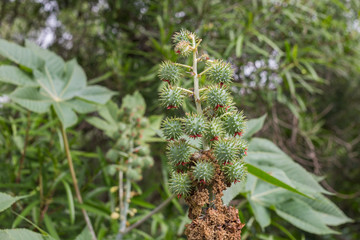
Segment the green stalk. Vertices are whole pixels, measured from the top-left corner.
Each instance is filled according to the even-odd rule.
[[[61,124],[61,131],[66,154],[71,175],[77,199],[80,204],[83,204],[83,202],[80,190],[79,191],[78,183],[75,170],[74,169],[73,163],[69,146],[68,141],[68,140],[65,128]],[[97,238],[90,219],[87,213],[84,209],[81,209],[84,219],[93,239],[91,240],[97,240]]]
[[[198,115],[202,115],[203,113],[201,105],[199,90],[199,80],[197,70],[197,48],[198,44],[196,44],[195,37],[196,36],[192,35],[193,49],[193,66],[192,68],[194,76],[194,95],[195,103]],[[208,149],[208,145],[204,137],[203,140],[203,148],[204,150]]]

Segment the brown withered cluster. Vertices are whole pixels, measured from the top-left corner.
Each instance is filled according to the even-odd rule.
[[[185,233],[188,239],[189,240],[241,240],[241,229],[243,228],[244,224],[240,222],[238,211],[236,208],[229,206],[224,206],[222,201],[223,191],[228,187],[225,182],[225,178],[221,170],[219,165],[210,150],[202,153],[195,153],[191,158],[191,164],[200,161],[206,161],[213,162],[216,167],[215,177],[209,183],[198,183],[194,188],[194,190],[185,200],[189,206],[189,213],[188,217],[193,221],[191,223],[186,225]],[[212,189],[210,194],[207,188]]]

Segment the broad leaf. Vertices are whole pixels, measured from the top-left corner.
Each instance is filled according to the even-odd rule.
[[[282,203],[275,206],[275,211],[278,215],[291,223],[297,227],[305,231],[316,234],[334,234],[338,232],[336,232],[326,226],[323,222],[319,216],[309,205],[302,201],[298,199],[293,199]]]
[[[29,49],[7,41],[2,39],[0,39],[0,55],[1,55],[7,58],[17,64],[22,65],[28,68],[33,69],[37,69],[41,68],[44,64],[44,60],[39,57],[35,54]]]
[[[87,240],[92,239],[91,233],[90,232],[87,227],[85,228],[84,228],[80,235],[77,236],[75,240]]]
[[[11,66],[4,66],[0,67],[0,81],[6,82],[20,86],[9,96],[13,101],[31,111],[39,113],[43,113],[49,110],[50,106],[54,107],[55,112],[65,128],[76,124],[78,118],[75,112],[82,113],[86,113],[97,110],[94,104],[104,104],[115,94],[104,87],[98,86],[86,86],[87,78],[82,68],[77,64],[76,60],[65,62],[62,58],[47,50],[43,49],[28,41],[26,43],[26,48],[1,40],[0,43],[0,54],[16,63],[23,65],[31,69],[33,76],[31,77],[18,68]],[[1,44],[5,47],[9,49],[2,49]]]
[[[20,87],[10,94],[11,99],[18,104],[26,108],[31,111],[38,113],[42,113],[46,112],[49,108],[51,104],[51,99],[48,97],[40,93],[36,88],[24,87]]]
[[[263,180],[267,182],[276,186],[278,186],[287,190],[301,195],[307,197],[311,198],[311,196],[309,196],[292,187],[284,182],[272,176],[259,168],[255,167],[254,165],[248,164],[247,163],[247,168],[249,173],[257,177],[258,178]]]
[[[26,229],[3,229],[5,230],[0,230],[0,239],[3,240],[52,240],[54,239],[48,236],[44,236],[38,233],[36,233]]]
[[[7,194],[3,193],[0,192],[0,212],[4,211],[5,210],[10,207],[11,207],[11,205],[20,199],[24,198],[22,197],[13,197]]]
[[[250,138],[256,133],[260,130],[262,129],[264,122],[266,118],[267,114],[265,114],[259,118],[251,119],[247,122],[247,131],[246,129],[245,133],[243,137],[246,139],[248,139]]]
[[[23,86],[36,86],[37,84],[28,74],[18,68],[14,66],[10,66],[2,65],[4,66],[0,66],[0,82],[10,83],[11,84]]]

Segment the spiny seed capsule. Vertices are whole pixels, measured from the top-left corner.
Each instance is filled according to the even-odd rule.
[[[247,147],[248,149],[247,143],[246,141],[241,139],[242,140],[238,141],[239,151],[239,155],[238,155],[240,159],[241,159],[247,155]]]
[[[163,106],[164,106],[168,109],[171,109],[180,107],[182,105],[184,97],[182,94],[182,92],[179,88],[175,87],[173,88],[169,86],[165,86],[162,90],[160,94],[160,100]]]
[[[228,91],[224,88],[220,88],[216,86],[212,86],[210,87],[209,87],[204,96],[204,97],[206,101],[207,105],[215,109],[216,110],[219,108],[226,108],[228,103],[230,99],[230,95]]]
[[[180,41],[180,42],[176,44],[175,48],[175,52],[178,54],[181,54],[183,56],[187,56],[191,54],[193,50],[193,49],[188,41]]]
[[[130,180],[134,181],[138,181],[142,179],[141,170],[140,168],[128,168],[126,172],[126,177]]]
[[[225,165],[235,161],[238,157],[239,152],[239,148],[235,140],[233,139],[226,139],[222,138],[217,141],[216,142],[214,146],[214,154],[219,163]]]
[[[215,172],[215,169],[213,164],[209,162],[197,162],[195,166],[193,166],[192,170],[193,176],[196,180],[200,182],[205,184],[210,182],[214,176]]]
[[[223,124],[224,128],[228,134],[235,137],[238,136],[242,136],[243,132],[245,129],[245,118],[242,112],[234,112],[230,114],[228,114],[226,115],[223,120]]]
[[[213,62],[209,65],[210,68],[212,68],[208,71],[206,73],[209,78],[210,79],[214,82],[218,84],[222,87],[223,85],[231,82],[232,81],[234,72],[229,63],[226,63],[221,60],[217,60]]]
[[[181,119],[177,118],[168,118],[164,120],[162,124],[163,133],[166,139],[169,140],[175,140],[179,139],[182,135],[183,134],[182,127],[183,123],[182,125]]]
[[[246,176],[246,168],[245,164],[241,161],[237,161],[232,164],[228,164],[222,168],[225,174],[226,179],[230,182],[235,182],[233,183],[239,182],[244,180]]]
[[[173,172],[172,177],[169,182],[169,188],[172,193],[177,194],[178,198],[182,197],[180,196],[185,196],[185,197],[189,195],[191,191],[192,187],[192,183],[190,177],[185,173],[174,173]]]
[[[221,122],[218,118],[214,118],[206,127],[205,133],[205,137],[207,141],[213,142],[219,140],[220,137],[223,136],[224,132],[222,127]]]
[[[205,129],[206,125],[204,117],[200,115],[192,114],[190,114],[186,117],[184,125],[185,131],[186,134],[193,138],[202,137],[202,135]]]
[[[191,154],[190,149],[187,143],[184,139],[180,139],[179,141],[175,141],[171,142],[170,143],[167,148],[168,152],[167,151],[167,156],[169,160],[172,164],[176,166],[181,164],[183,165],[188,163],[189,159]]]
[[[182,73],[180,68],[173,63],[169,61],[164,61],[160,66],[159,73],[158,71],[159,78],[163,81],[167,82],[171,85],[175,85],[180,79],[182,77]]]

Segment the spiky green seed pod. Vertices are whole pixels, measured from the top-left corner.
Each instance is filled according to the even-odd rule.
[[[229,83],[232,81],[234,72],[230,64],[225,62],[221,60],[217,60],[213,62],[212,62],[210,66],[208,66],[212,68],[210,70],[206,72],[206,74],[212,81],[221,85]]]
[[[160,94],[160,101],[161,101],[163,106],[164,106],[168,109],[177,108],[181,106],[183,102],[184,98],[180,89],[175,87],[173,88],[169,86],[165,86],[162,90]]]
[[[167,140],[176,140],[180,138],[182,136],[183,132],[182,127],[183,129],[183,124],[179,118],[166,118],[162,123],[163,134]]]
[[[226,132],[230,135],[235,137],[236,136],[242,136],[242,134],[245,129],[245,117],[243,114],[243,112],[234,112],[229,114],[228,114],[224,117],[223,121],[223,125]]]
[[[126,177],[130,180],[134,181],[138,181],[142,179],[141,170],[140,168],[128,168],[126,172]]]
[[[132,158],[132,162],[131,160],[130,165],[134,168],[140,167],[141,169],[143,166],[143,158],[141,157],[135,156]]]
[[[180,79],[182,77],[182,73],[180,68],[173,63],[169,61],[164,61],[160,66],[159,73],[158,71],[159,78],[163,81],[167,82],[171,85],[175,85]]]
[[[224,131],[222,127],[221,122],[218,118],[214,118],[212,121],[207,124],[205,132],[205,137],[207,141],[213,142],[219,140],[219,139],[222,135],[223,137]]]
[[[179,139],[181,140],[177,141],[170,142],[167,148],[168,152],[167,151],[167,156],[169,160],[172,164],[176,166],[182,164],[187,163],[189,160],[191,154],[190,149],[190,148],[187,143],[184,139]]]
[[[239,182],[244,180],[246,176],[247,172],[246,173],[246,168],[245,164],[241,161],[237,161],[232,164],[228,164],[222,168],[225,174],[226,179],[230,182]]]
[[[248,146],[246,141],[242,139],[239,142],[238,140],[239,151],[239,155],[238,155],[240,159],[244,158],[247,154],[247,150]]]
[[[196,44],[199,40],[197,36],[193,33],[185,29],[181,29],[180,31],[175,33],[173,36],[173,40],[174,44],[176,44],[182,41],[186,41],[190,43],[192,43],[192,38],[196,38],[195,39]]]
[[[210,86],[207,90],[204,95],[204,98],[208,106],[209,106],[215,109],[216,110],[220,108],[226,108],[228,103],[229,103],[230,98],[230,94],[229,93],[225,88],[221,88],[217,86]]]
[[[191,45],[188,41],[180,41],[180,42],[176,44],[175,49],[175,51],[177,54],[181,54],[182,56],[186,56],[190,55],[193,51],[193,49]]]
[[[143,168],[147,168],[153,166],[154,164],[154,159],[150,156],[146,156],[142,158],[143,164]]]
[[[217,140],[214,146],[214,154],[220,165],[221,164],[225,164],[233,162],[238,158],[239,150],[239,148],[237,142],[233,139],[225,139],[223,138],[218,141]]]
[[[140,156],[145,156],[150,154],[150,149],[149,145],[142,144],[140,148],[136,151],[134,152]]]
[[[197,162],[195,166],[193,166],[192,170],[193,176],[196,180],[201,182],[202,183],[209,183],[212,179],[213,178],[215,173],[215,169],[213,164],[209,162]]]
[[[190,114],[186,117],[184,125],[185,133],[194,139],[198,137],[202,137],[202,133],[203,134],[206,127],[206,123],[204,117],[200,115],[192,114]]]
[[[177,194],[179,198],[182,196],[187,196],[190,194],[192,187],[192,183],[190,177],[185,173],[174,173],[173,172],[172,177],[169,182],[169,188],[172,193]]]

